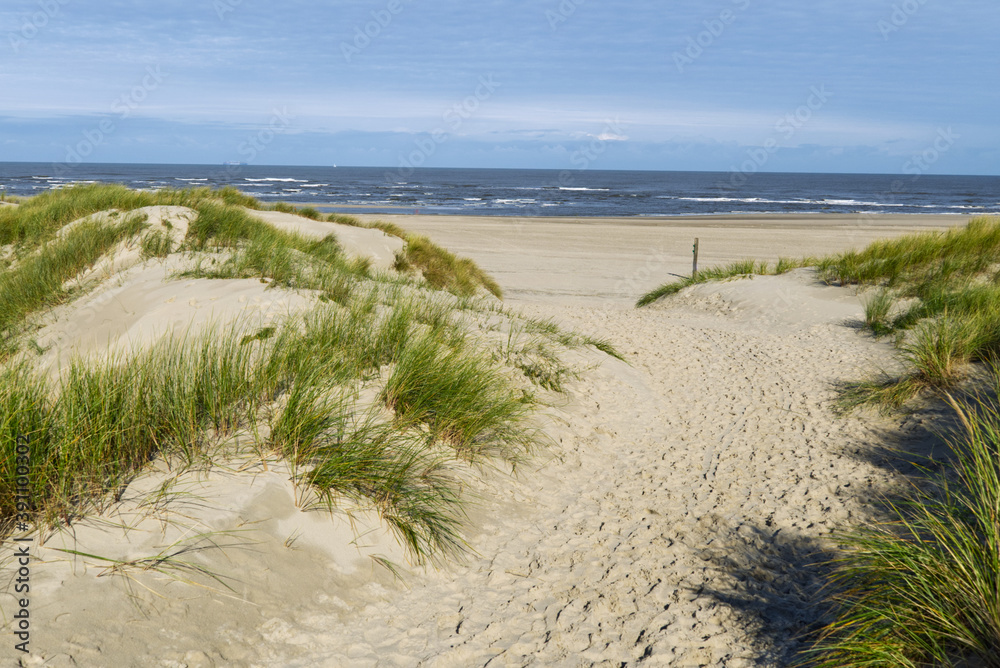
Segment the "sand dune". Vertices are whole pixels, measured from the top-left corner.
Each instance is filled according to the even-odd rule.
[[[376,229],[370,229],[340,225],[333,225],[339,242],[349,256],[370,258],[373,267],[384,269],[391,267],[395,259],[395,254],[403,248],[405,244],[401,239],[386,234]],[[248,213],[282,230],[291,231],[318,238],[323,238],[331,233],[331,223],[314,221],[292,214],[275,211],[254,210],[248,209]]]
[[[480,471],[482,497],[470,515],[467,560],[426,569],[403,566],[401,582],[366,557],[380,553],[403,565],[405,559],[377,519],[362,513],[335,521],[298,510],[286,470],[274,463],[247,463],[238,486],[230,474],[190,472],[176,482],[176,495],[154,509],[138,506],[167,474],[153,471],[130,488],[124,506],[47,540],[36,565],[35,655],[25,665],[304,666],[665,665],[669,666],[786,666],[804,634],[823,619],[817,603],[822,570],[812,567],[831,545],[830,532],[867,518],[868,499],[898,483],[897,475],[879,463],[874,449],[901,425],[868,415],[837,418],[830,409],[836,383],[854,378],[872,365],[892,365],[891,348],[856,331],[863,309],[853,291],[821,285],[811,270],[696,287],[644,310],[630,307],[637,295],[684,268],[689,236],[707,240],[708,262],[753,254],[765,259],[860,246],[874,236],[943,222],[915,220],[855,232],[816,220],[794,227],[771,221],[733,225],[729,221],[668,228],[622,223],[612,229],[588,222],[517,223],[407,217],[401,224],[476,260],[496,275],[518,309],[611,339],[629,363],[592,351],[574,353],[581,374],[545,421],[550,444],[513,479],[498,471]],[[132,333],[177,319],[172,304],[187,303],[187,315],[211,300],[226,308],[293,309],[293,298],[265,303],[250,285],[217,281],[162,284],[163,267],[135,268],[102,306],[90,306],[95,325],[76,339],[81,350],[104,346],[111,328]],[[206,529],[233,532],[230,547],[205,552],[205,564],[236,579],[232,590],[211,591],[154,577],[96,577],[102,565],[58,550],[69,548],[127,558],[154,552]],[[82,316],[64,312],[54,328]],[[654,237],[674,240],[658,251]]]
[[[114,355],[149,345],[169,330],[178,334],[193,333],[209,323],[221,324],[240,318],[249,326],[269,323],[305,308],[312,302],[288,291],[270,290],[266,282],[250,279],[198,279],[174,280],[170,277],[190,267],[191,262],[183,256],[171,255],[163,262],[141,263],[138,240],[123,243],[105,259],[76,280],[79,284],[100,283],[99,287],[82,298],[54,311],[37,337],[40,346],[49,350],[43,364],[55,371],[65,366],[73,355]],[[384,269],[392,265],[394,255],[405,243],[380,231],[315,221],[290,214],[271,211],[250,211],[253,215],[281,229],[320,239],[334,232],[348,257],[363,257],[372,261],[373,266]],[[183,240],[189,222],[197,216],[194,210],[175,206],[153,206],[137,209],[133,214],[146,215],[151,226],[169,231],[176,244]],[[99,214],[65,225],[60,235],[93,218],[106,219],[107,215]]]

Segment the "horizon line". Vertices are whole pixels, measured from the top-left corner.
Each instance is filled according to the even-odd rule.
[[[412,167],[412,171],[453,170],[513,171],[566,172],[643,172],[727,174],[732,170],[678,169],[589,169],[585,170],[565,168],[456,166],[440,166],[436,167]],[[240,164],[240,167],[263,168],[277,168],[284,167],[301,168],[395,170],[398,166],[294,164]],[[227,161],[215,163],[158,162],[86,162],[74,163],[73,167],[119,165],[211,167],[226,166]],[[823,172],[801,171],[770,171],[761,169],[754,174],[837,175],[878,176],[913,176],[902,172],[861,172],[845,171]],[[928,173],[920,176],[971,177],[1000,178],[1000,172],[992,174],[972,173],[950,173],[944,174]],[[0,161],[0,165],[64,165],[68,163],[57,161]]]

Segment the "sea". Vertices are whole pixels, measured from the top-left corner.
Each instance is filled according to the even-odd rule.
[[[776,173],[759,173],[506,169],[333,167],[244,165],[0,163],[0,192],[26,197],[81,182],[121,183],[135,189],[152,190],[175,188],[232,186],[267,203],[279,201],[311,205],[325,212],[368,213],[415,213],[448,215],[600,217],[604,216],[659,217],[725,214],[952,214],[958,216],[1000,214],[1000,176],[974,176]]]

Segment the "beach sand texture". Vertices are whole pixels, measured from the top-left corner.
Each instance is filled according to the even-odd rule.
[[[882,218],[865,226],[846,220],[579,221],[469,219],[405,216],[394,221],[478,262],[499,280],[512,307],[612,341],[628,364],[591,349],[574,353],[581,373],[544,421],[550,444],[511,478],[499,471],[482,471],[482,498],[470,513],[467,560],[428,569],[403,568],[404,583],[372,565],[366,554],[403,559],[375,518],[357,515],[364,547],[350,546],[350,523],[298,511],[281,467],[255,470],[259,485],[232,487],[229,474],[193,474],[180,483],[193,495],[165,512],[220,530],[242,530],[253,542],[207,555],[211,568],[236,577],[235,591],[221,594],[178,583],[95,577],[98,570],[55,550],[76,544],[68,531],[47,541],[36,566],[33,655],[24,665],[263,666],[785,666],[802,646],[802,636],[823,621],[820,590],[831,532],[870,518],[870,499],[903,483],[880,449],[889,444],[923,447],[934,442],[913,417],[903,421],[866,414],[836,417],[831,409],[837,384],[894,364],[891,347],[857,330],[864,311],[854,291],[820,284],[813,270],[698,286],[642,310],[631,307],[641,293],[690,269],[690,241],[701,238],[703,266],[745,257],[772,260],[860,247],[874,238],[966,222],[955,218]],[[177,537],[176,525],[161,537],[151,525],[123,540],[121,532],[95,519],[78,526],[75,538],[123,555],[138,554]],[[163,598],[144,591],[151,582]]]
[[[691,273],[693,240],[700,238],[699,266],[703,268],[747,258],[775,262],[780,257],[796,258],[834,253],[864,246],[876,239],[966,223],[965,217],[937,215],[882,216],[812,215],[708,216],[657,218],[507,218],[495,217],[400,215],[358,216],[367,220],[390,220],[412,232],[427,235],[456,254],[471,258],[500,282],[508,298],[517,301],[570,301],[586,304],[607,300],[631,305],[641,295],[676,276],[687,276]]]

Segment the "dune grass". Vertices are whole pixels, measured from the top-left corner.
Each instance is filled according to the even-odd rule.
[[[647,306],[663,298],[677,293],[687,287],[697,284],[743,277],[754,275],[779,275],[797,268],[815,265],[817,261],[813,258],[806,258],[799,260],[781,258],[773,265],[765,261],[758,261],[751,259],[742,259],[723,266],[701,269],[693,276],[662,285],[643,295],[636,303],[637,308]]]
[[[333,234],[320,240],[280,230],[246,213],[243,209],[218,203],[207,202],[200,205],[198,218],[189,226],[188,237],[182,249],[199,252],[212,251],[233,251],[226,260],[220,262],[216,257],[201,261],[192,269],[185,272],[185,276],[215,278],[270,278],[276,286],[320,290],[336,301],[344,299],[345,280],[370,277],[369,264],[365,259],[348,260],[344,255],[339,243]]]
[[[164,258],[171,254],[175,249],[175,245],[173,240],[169,233],[163,230],[153,230],[143,236],[141,242],[141,256],[144,260],[154,258]]]
[[[31,487],[42,522],[49,524],[87,511],[91,505],[122,486],[129,476],[160,454],[182,456],[193,463],[204,448],[204,430],[217,429],[227,433],[246,420],[246,411],[239,408],[249,398],[250,368],[242,348],[207,338],[184,346],[169,341],[134,359],[113,359],[99,365],[73,364],[56,385],[23,363],[6,370],[0,380],[0,401],[7,419],[0,434],[4,473],[10,472],[13,439],[19,434],[30,438],[32,451]],[[6,488],[0,514],[5,521],[11,516]],[[1,486],[10,486],[14,477],[5,475]]]
[[[959,416],[964,432],[950,441],[956,463],[929,475],[930,484],[889,505],[889,521],[864,527],[841,537],[844,548],[834,585],[835,620],[825,628],[814,646],[802,656],[802,664],[822,668],[846,666],[1000,666],[1000,407],[996,397],[1000,395],[1000,218],[975,218],[963,227],[876,242],[861,250],[798,262],[780,261],[781,267],[814,265],[826,282],[874,289],[864,301],[864,324],[876,337],[894,337],[905,371],[902,375],[877,377],[847,386],[841,408],[869,405],[884,409],[898,408],[928,389],[949,401]],[[639,299],[642,306],[694,283],[765,271],[747,261],[700,273],[698,277],[667,285]],[[993,379],[990,393],[957,402],[948,391],[964,379],[972,363],[986,363]]]
[[[481,288],[499,298],[503,297],[502,290],[495,280],[468,258],[460,258],[423,236],[411,234],[395,224],[382,221],[366,224],[356,217],[344,214],[331,214],[325,217],[313,207],[297,208],[284,202],[276,202],[267,209],[299,215],[314,220],[324,220],[335,223],[380,230],[405,241],[406,245],[396,262],[395,269],[402,272],[418,271],[432,288],[448,291],[460,296],[472,296]],[[263,208],[258,202],[248,208],[258,209]],[[203,205],[199,210],[205,210]]]
[[[865,325],[878,337],[884,336],[893,332],[889,317],[891,311],[895,303],[891,293],[887,290],[881,289],[864,301],[865,317]]]
[[[472,261],[466,258],[459,258],[450,252],[431,242],[426,236],[408,235],[406,238],[405,259],[408,264],[418,269],[429,284],[435,288],[448,290],[459,295],[473,295],[480,286],[498,298],[502,298],[502,291],[499,285]]]
[[[327,215],[327,220],[335,223],[356,226],[362,226],[361,220],[356,217],[346,214],[335,213]]]
[[[21,325],[27,316],[73,296],[59,286],[93,263],[115,244],[145,229],[133,216],[128,224],[110,225],[100,233],[89,230],[58,239],[56,233],[69,222],[109,209],[121,212],[152,205],[180,205],[194,208],[198,214],[179,250],[164,231],[151,231],[141,239],[142,259],[162,258],[178,250],[202,253],[223,250],[234,254],[221,264],[216,257],[199,263],[187,275],[194,277],[237,278],[271,278],[279,287],[318,289],[333,301],[345,302],[355,280],[373,277],[367,259],[346,259],[333,233],[322,241],[280,231],[248,214],[243,208],[261,209],[261,203],[233,188],[173,190],[138,192],[119,185],[87,184],[51,191],[25,201],[21,206],[0,209],[0,244],[13,248],[5,261],[8,270],[0,274],[0,352],[4,356],[17,349],[15,338],[26,329]],[[419,238],[404,252],[415,259],[400,268],[421,267],[430,286],[470,296],[482,285],[499,296],[500,290],[492,280],[469,260],[461,259]],[[316,210],[305,210],[305,215],[320,220],[322,216]],[[405,237],[410,236],[393,225],[392,233]],[[295,208],[280,203],[274,206],[296,212]]]
[[[562,361],[550,338],[531,333],[530,324],[518,325],[510,323],[505,342],[494,351],[494,359],[519,369],[527,379],[538,386],[551,391],[562,392],[567,381],[575,375]],[[557,328],[552,334],[557,337],[561,334]]]
[[[154,192],[132,190],[123,185],[111,184],[84,184],[45,192],[22,201],[18,207],[0,207],[0,245],[12,244],[33,247],[52,236],[63,226],[75,220],[101,211],[116,210],[124,212],[148,206],[161,205],[175,205],[196,208],[199,203],[207,201],[218,201],[231,206],[246,206],[259,209],[261,205],[257,200],[230,187],[214,190],[203,188],[179,190],[168,189]]]
[[[904,365],[910,370],[899,376],[885,376],[856,383],[847,388],[843,405],[847,408],[868,404],[884,410],[897,408],[925,390],[937,391],[951,388],[965,377],[970,363],[993,360],[1000,351],[1000,274],[997,270],[1000,259],[1000,218],[979,217],[971,220],[966,226],[942,232],[928,232],[875,243],[860,251],[852,251],[824,259],[818,266],[826,280],[844,285],[875,286],[877,291],[865,303],[865,325],[877,336],[896,336]]]
[[[889,240],[877,241],[859,251],[850,251],[836,255],[798,259],[780,258],[775,265],[750,259],[739,260],[728,265],[699,270],[698,275],[663,285],[640,298],[637,306],[643,306],[694,284],[756,274],[781,274],[798,267],[815,266],[827,282],[843,285],[881,285],[899,297],[915,297],[924,300],[948,288],[933,305],[939,313],[946,305],[944,298],[953,295],[955,286],[961,286],[966,279],[980,278],[991,270],[1000,254],[1000,224],[996,218],[978,217],[969,221],[968,225],[943,232],[930,232],[908,235]]]
[[[367,262],[347,259],[334,236],[318,239],[277,230],[244,210],[261,206],[234,189],[135,193],[118,186],[77,186],[24,202],[22,219],[5,212],[3,233],[17,249],[17,256],[0,274],[0,317],[8,352],[14,352],[26,318],[78,295],[64,287],[123,240],[141,233],[142,258],[161,258],[181,252],[191,267],[182,275],[209,278],[258,278],[276,288],[315,291],[316,305],[300,315],[266,325],[243,322],[198,333],[176,333],[145,349],[99,361],[75,360],[55,379],[33,366],[37,356],[9,356],[0,367],[0,537],[13,529],[16,438],[29,437],[32,449],[31,486],[39,525],[62,523],[111,503],[154,458],[184,467],[208,465],[232,455],[233,442],[262,456],[273,452],[293,465],[295,483],[312,490],[317,503],[334,509],[346,498],[375,509],[418,561],[462,551],[461,527],[468,495],[457,471],[473,462],[517,464],[539,441],[531,419],[540,406],[536,391],[560,391],[572,373],[560,358],[564,350],[589,344],[618,356],[610,342],[562,330],[553,323],[526,319],[477,294],[488,278],[472,265],[391,225],[382,226],[413,243],[414,262],[427,269],[424,281],[371,272]],[[119,215],[85,222],[56,235],[65,224],[110,206],[123,213],[138,207],[164,204],[188,205],[198,213],[180,247],[163,231],[150,230],[141,216]],[[506,355],[499,352],[503,344],[484,337],[499,321],[511,323]]]
[[[516,462],[531,445],[535,438],[522,426],[533,405],[533,399],[512,387],[504,370],[465,345],[448,346],[432,331],[424,335],[407,341],[391,374],[386,381],[381,398],[401,422],[416,421],[427,426],[430,438],[453,447],[462,457],[471,461],[485,456]]]
[[[845,536],[846,554],[839,562],[837,605],[837,620],[827,627],[809,654],[810,664],[822,668],[838,666],[942,666],[965,665],[1000,666],[1000,471],[1000,409],[995,398],[1000,390],[1000,370],[992,367],[993,397],[951,402],[963,425],[963,433],[950,443],[957,457],[952,476],[936,475],[934,488],[916,492],[892,508],[893,522],[869,527]]]
[[[427,447],[423,438],[371,419],[349,429],[331,434],[313,449],[312,455],[316,462],[305,477],[306,481],[319,492],[319,503],[332,508],[337,504],[336,495],[344,495],[350,498],[371,500],[392,530],[424,560],[436,555],[453,555],[461,553],[465,546],[461,538],[461,523],[463,519],[463,501],[459,486],[450,471],[449,458]]]
[[[278,211],[278,212],[294,214],[298,211],[296,207],[285,202],[278,201],[271,204],[270,206],[264,207],[267,210]],[[259,207],[250,207],[254,209]]]
[[[156,204],[153,194],[135,191],[118,185],[100,186],[92,184],[59,190],[48,191],[24,201],[19,207],[0,207],[0,245],[11,244],[19,245],[24,244],[35,245],[43,239],[51,237],[59,228],[77,219],[102,211],[114,209],[125,211]]]
[[[826,627],[813,647],[803,654],[801,664],[821,668],[848,666],[1000,666],[1000,403],[1000,242],[1000,218],[980,217],[959,228],[875,242],[864,249],[821,258],[778,262],[775,273],[796,266],[816,266],[826,282],[875,289],[864,301],[864,325],[877,337],[894,336],[906,372],[897,376],[884,375],[849,385],[841,397],[841,409],[867,405],[885,410],[900,407],[927,389],[948,400],[964,425],[962,434],[950,440],[956,463],[929,475],[930,485],[913,489],[900,501],[889,503],[889,521],[860,528],[841,537],[844,551],[834,583],[834,621]],[[660,287],[639,299],[639,307],[699,282],[765,272],[749,261],[700,272],[698,276]],[[965,378],[971,363],[986,363],[993,379],[990,393],[957,402],[948,391]]]
[[[197,561],[188,558],[203,551],[245,547],[245,543],[235,541],[224,544],[219,542],[221,537],[227,537],[231,539],[236,532],[207,532],[184,537],[160,549],[158,553],[149,556],[130,559],[115,559],[71,549],[51,548],[57,551],[94,560],[98,564],[103,566],[103,571],[97,576],[108,575],[118,575],[126,579],[130,598],[135,596],[132,583],[147,588],[136,580],[134,573],[152,571],[175,581],[218,591],[216,587],[208,587],[197,580],[204,579],[219,585],[235,594],[236,590],[227,582],[227,578],[214,572]]]
[[[331,214],[327,220],[337,223],[380,230],[387,234],[404,240],[407,244],[401,256],[397,258],[396,269],[400,271],[417,270],[432,287],[449,291],[460,296],[473,296],[480,287],[502,300],[503,294],[499,284],[468,258],[459,258],[445,249],[435,244],[424,236],[411,234],[393,223],[382,221],[365,224],[355,217],[342,214]]]
[[[902,236],[894,239],[874,242],[861,251],[852,251],[825,258],[817,265],[829,280],[844,284],[884,284],[890,287],[899,287],[910,293],[937,280],[953,281],[978,275],[990,265],[1000,249],[1000,228],[996,218],[976,217],[963,227],[941,232],[936,231]]]
[[[61,239],[51,241],[34,254],[27,256],[14,266],[0,273],[0,356],[5,356],[17,349],[17,336],[24,331],[26,319],[32,314],[67,300],[73,293],[63,286],[66,282],[94,263],[121,240],[136,234],[145,227],[144,216],[126,216],[120,223],[87,222],[73,229]]]
[[[319,211],[313,207],[307,207],[298,208],[296,212],[297,215],[314,220],[321,220],[323,217]]]
[[[524,328],[527,333],[540,334],[570,349],[582,346],[589,345],[614,358],[627,362],[625,358],[609,339],[563,330],[553,319],[546,319],[526,318],[524,322]]]
[[[458,484],[448,472],[448,459],[433,443],[442,441],[470,456],[493,457],[505,455],[512,443],[526,447],[536,439],[527,422],[534,405],[487,356],[467,347],[451,351],[434,330],[414,338],[419,309],[401,303],[393,310],[364,309],[363,304],[351,310],[325,305],[274,330],[245,335],[243,329],[211,330],[195,337],[169,338],[139,354],[94,364],[75,362],[56,386],[23,363],[5,368],[0,376],[0,408],[4,417],[0,432],[0,518],[13,518],[14,446],[18,434],[31,438],[33,463],[31,485],[43,522],[71,519],[100,500],[110,498],[153,458],[162,457],[192,465],[217,457],[216,447],[228,436],[262,422],[269,424],[269,437],[256,447],[282,454],[301,471],[298,477],[330,502],[338,492],[374,505],[418,560],[458,546],[462,499]],[[378,422],[357,415],[371,409],[356,405],[354,388],[384,365],[394,366],[384,400],[396,408],[396,422]]]

